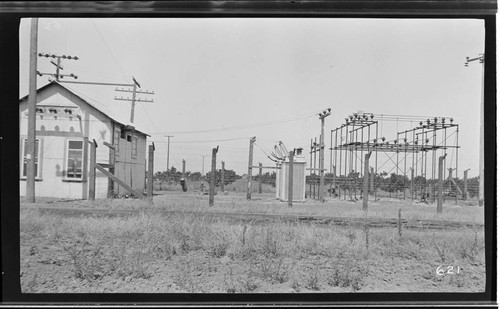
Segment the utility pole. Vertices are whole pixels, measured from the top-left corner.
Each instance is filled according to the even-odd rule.
[[[369,168],[369,159],[371,155],[371,150],[369,153],[365,154],[364,170],[363,189],[363,209],[365,213],[366,214],[368,210],[368,201],[369,181],[369,175],[370,177]]]
[[[293,171],[294,153],[295,151],[293,150],[289,152],[289,172],[288,195],[288,206],[291,207],[292,207],[293,203]]]
[[[320,146],[319,161],[320,176],[319,193],[319,200],[324,203],[324,148],[324,119],[331,114],[331,108],[327,108],[329,109],[322,111],[324,112],[319,114],[319,115],[321,122],[321,128],[320,143],[319,148]]]
[[[258,189],[258,193],[261,194],[262,192],[262,163],[259,163],[259,172]]]
[[[225,190],[225,181],[224,177],[225,171],[225,163],[223,160],[221,163],[221,191],[224,192]]]
[[[170,138],[175,136],[167,135],[165,136],[163,136],[168,138],[167,143],[167,174],[169,171],[169,152]]]
[[[204,190],[204,183],[203,181],[205,180],[204,169],[204,158],[208,155],[204,155],[203,157],[202,155],[202,168],[200,186],[200,190],[203,194]]]
[[[32,18],[31,22],[30,45],[30,58],[29,87],[28,110],[28,130],[26,155],[27,164],[26,198],[28,203],[35,203],[35,183],[36,167],[35,162],[37,153],[36,152],[36,115],[37,73],[37,53],[38,31],[38,18]]]
[[[438,173],[438,192],[437,209],[437,213],[442,213],[443,197],[443,181],[444,165],[443,163],[447,154],[444,155],[439,157],[439,161],[438,168],[439,168]]]
[[[485,58],[484,54],[480,54],[480,56],[475,58],[470,59],[469,57],[466,57],[465,67],[468,67],[469,62],[478,61],[482,64],[482,78],[481,99],[480,125],[480,159],[479,174],[480,172],[479,179],[479,206],[483,206],[484,202],[484,64]]]
[[[204,158],[208,156],[207,155],[203,155],[205,156],[202,156],[202,176],[203,180],[205,176],[204,173]]]
[[[410,192],[411,198],[413,202],[414,194],[414,168],[410,168],[411,172],[411,177]]]
[[[148,175],[147,190],[148,202],[153,205],[153,189],[154,161],[154,155],[155,147],[154,143],[151,145],[149,145],[148,162]]]
[[[252,137],[250,140],[249,151],[249,161],[247,177],[247,200],[251,200],[251,195],[252,175],[253,155],[253,145],[256,140],[256,137]]]
[[[120,97],[120,98],[115,97],[115,100],[130,101],[131,101],[131,111],[130,122],[133,123],[134,121],[135,106],[136,102],[145,102],[152,103],[153,101],[154,100],[142,99],[136,99],[136,94],[154,94],[154,91],[141,91],[137,90],[137,87],[141,87],[134,77],[132,77],[134,83],[129,86],[132,86],[132,90],[128,89],[120,88],[122,89],[116,88],[115,91],[122,92],[132,93],[132,99]]]
[[[468,171],[471,169],[468,169],[464,171],[464,186],[463,199],[466,200],[468,199],[468,183],[467,185]]]
[[[53,58],[57,60],[55,63],[53,59],[51,62],[56,68],[56,73],[42,73],[38,71],[36,73],[40,76],[47,75],[55,77],[56,81],[60,83],[60,79],[64,78],[65,76],[72,77],[76,79],[79,77],[72,73],[70,74],[60,74],[60,70],[63,70],[63,66],[61,64],[61,59],[75,60],[79,60],[80,59],[76,56],[59,55],[44,53],[38,53],[39,58],[40,57]]]
[[[154,96],[154,91],[141,91],[137,90],[137,87],[141,88],[140,84],[136,81],[135,77],[132,77],[133,81],[133,84],[115,83],[93,82],[86,82],[64,81],[59,81],[62,83],[70,83],[79,84],[94,85],[115,86],[119,86],[132,87],[133,89],[116,88],[115,91],[132,93],[132,99],[120,97],[121,98],[115,97],[115,100],[128,101],[132,101],[131,109],[131,113],[130,122],[132,123],[134,122],[135,104],[137,102],[145,102],[152,103],[154,100],[142,99],[136,99],[136,94],[140,93],[143,94],[153,94]],[[77,79],[77,76],[71,74],[67,76],[71,76]],[[46,74],[45,72],[40,74]],[[49,75],[54,75],[53,73]],[[58,75],[61,76],[63,75]]]
[[[215,185],[216,162],[216,157],[219,147],[218,145],[217,148],[213,148],[212,151],[212,158],[211,177],[210,181],[209,198],[209,206],[213,206],[214,205]]]

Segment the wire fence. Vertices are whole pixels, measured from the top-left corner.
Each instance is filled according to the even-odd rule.
[[[370,175],[368,180],[369,194],[378,198],[404,198],[416,199],[425,202],[434,202],[438,196],[438,180],[429,180],[422,177],[417,177],[412,181],[406,177],[394,174],[389,177],[374,176]],[[357,200],[362,198],[363,192],[364,179],[353,172],[354,175],[335,177],[331,174],[326,174],[324,182],[329,196],[350,200]],[[477,199],[479,195],[479,177],[474,177],[466,180],[457,178],[449,178],[442,181],[442,194],[445,199],[459,199],[463,200],[472,199]],[[319,185],[320,179],[318,175],[310,175],[306,177],[306,195],[311,198],[315,198],[319,196]]]

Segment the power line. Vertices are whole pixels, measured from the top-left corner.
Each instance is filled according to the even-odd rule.
[[[289,119],[264,123],[249,125],[245,125],[225,128],[213,129],[204,130],[182,131],[161,132],[151,133],[152,134],[188,134],[195,133],[216,132],[232,130],[249,128],[263,126],[278,124],[295,121],[306,119],[314,116],[316,113],[313,114],[307,114],[307,116],[298,117]]]
[[[92,19],[90,19],[90,21],[101,39],[106,48],[120,70],[125,80],[127,80],[126,74],[124,72],[116,59],[110,49],[97,27]]]
[[[224,139],[218,140],[207,140],[189,141],[180,141],[170,142],[173,143],[200,143],[215,142],[219,142],[237,140],[244,140],[249,138],[247,137],[243,137],[241,138]],[[165,143],[167,142],[159,141],[153,141],[156,143]]]

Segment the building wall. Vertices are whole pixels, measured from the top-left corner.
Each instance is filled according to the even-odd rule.
[[[44,109],[37,112],[36,123],[36,135],[40,146],[39,175],[35,183],[35,195],[42,197],[55,197],[73,199],[86,199],[88,195],[88,177],[89,155],[90,146],[87,141],[95,140],[98,145],[96,152],[96,163],[109,163],[109,148],[102,143],[107,142],[113,145],[113,127],[119,127],[114,121],[88,104],[77,96],[60,86],[54,85],[42,89],[37,96],[37,108]],[[70,140],[83,142],[83,158],[82,169],[83,179],[77,180],[69,178],[67,174],[68,144]],[[22,174],[24,159],[24,141],[27,137],[27,100],[23,100],[20,104],[20,141],[19,147],[20,155],[20,193],[23,197],[26,193],[26,181]],[[103,198],[107,196],[108,178],[97,169],[96,174],[96,198]],[[142,151],[141,157],[144,162],[145,151],[137,149],[138,154]],[[122,157],[122,153],[117,153],[117,157]],[[140,170],[140,166],[131,170]],[[71,114],[64,111],[71,110]],[[144,143],[146,138],[142,134]],[[144,173],[141,180],[144,182]]]
[[[143,193],[145,189],[145,180],[146,166],[145,162],[146,152],[146,136],[143,134],[124,129],[117,126],[115,129],[115,146],[117,150],[115,160],[115,175],[136,190]],[[115,194],[121,195],[126,194],[130,194],[125,189],[117,184],[115,184],[114,189]]]

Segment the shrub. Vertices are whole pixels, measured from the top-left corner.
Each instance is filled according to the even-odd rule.
[[[368,274],[367,269],[363,267],[356,262],[352,262],[351,260],[347,260],[343,262],[339,261],[334,262],[333,271],[329,275],[327,279],[327,283],[332,286],[349,287],[354,291],[360,290],[362,286],[363,280]]]
[[[276,258],[268,258],[264,257],[259,260],[258,263],[260,266],[260,274],[262,278],[272,283],[276,282],[279,283],[285,283],[288,279],[288,272],[289,268],[284,262],[284,257]]]

